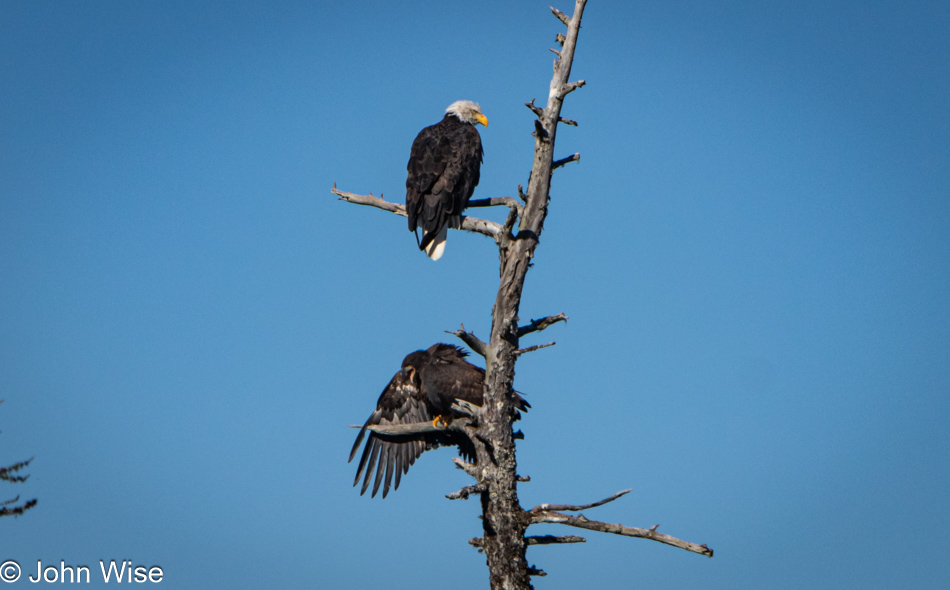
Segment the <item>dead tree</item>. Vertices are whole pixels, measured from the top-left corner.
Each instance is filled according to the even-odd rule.
[[[464,217],[461,229],[491,237],[499,248],[499,285],[493,309],[490,339],[485,342],[463,328],[452,332],[486,360],[486,402],[482,408],[469,406],[464,409],[470,417],[458,419],[449,427],[466,431],[476,448],[476,463],[471,464],[455,458],[456,465],[474,478],[475,483],[447,496],[451,499],[464,499],[473,494],[479,495],[482,509],[483,535],[468,541],[486,555],[492,589],[531,589],[530,576],[545,574],[527,563],[526,548],[530,545],[583,542],[579,536],[527,536],[526,531],[532,524],[555,523],[585,529],[653,540],[703,555],[712,556],[712,549],[658,533],[656,527],[643,529],[590,520],[581,515],[564,514],[596,507],[614,500],[631,490],[624,490],[603,500],[582,506],[542,504],[526,511],[519,504],[517,483],[528,479],[518,476],[515,447],[513,389],[515,363],[520,355],[552,344],[543,344],[520,348],[520,339],[568,319],[561,313],[519,325],[519,309],[524,282],[542,232],[547,211],[552,173],[558,168],[579,158],[578,154],[555,160],[554,149],[558,124],[578,124],[560,116],[564,98],[585,84],[584,80],[570,81],[572,63],[586,0],[575,0],[574,14],[570,17],[552,7],[552,12],[567,28],[566,34],[556,34],[555,67],[545,108],[534,105],[534,98],[525,105],[534,113],[534,158],[526,192],[521,185],[517,190],[522,203],[510,196],[470,201],[469,207],[504,206],[510,209],[504,225],[471,217]],[[359,195],[339,190],[334,186],[331,192],[347,202],[376,207],[403,216],[407,215],[403,206],[370,195]],[[414,434],[435,428],[432,424],[421,424],[416,428],[375,426],[373,430],[387,435]]]
[[[9,516],[17,516],[22,515],[25,511],[34,507],[37,503],[37,499],[32,499],[19,504],[19,495],[9,500],[0,502],[0,517]],[[0,467],[0,481],[15,483],[23,483],[28,479],[29,475],[20,475],[19,472],[30,464],[33,458],[4,467]]]

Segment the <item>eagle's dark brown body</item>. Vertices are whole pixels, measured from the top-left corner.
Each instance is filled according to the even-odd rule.
[[[409,230],[415,232],[417,228],[422,229],[423,235],[418,247],[434,259],[440,258],[444,242],[447,228],[459,229],[461,225],[461,213],[467,206],[479,181],[483,152],[480,135],[472,122],[463,120],[451,112],[447,112],[443,119],[437,124],[424,128],[413,142],[407,167],[406,196],[406,207]],[[443,244],[436,253],[431,245],[434,241]],[[477,115],[487,122],[479,110]]]
[[[424,351],[416,351],[406,356],[402,364],[402,369],[395,375],[379,397],[376,409],[366,421],[353,446],[348,460],[352,461],[371,424],[403,424],[431,422],[439,416],[451,419],[454,415],[450,408],[455,400],[463,400],[478,406],[483,405],[485,371],[464,360],[467,353],[455,346],[439,343]],[[408,436],[388,437],[370,431],[361,457],[354,482],[354,486],[363,478],[361,493],[365,493],[375,472],[372,495],[375,496],[382,483],[385,498],[395,475],[394,488],[398,488],[401,477],[424,451],[443,445],[458,445],[462,455],[472,459],[473,453],[471,442],[461,433],[449,431]],[[517,394],[516,407],[524,412],[531,406]]]

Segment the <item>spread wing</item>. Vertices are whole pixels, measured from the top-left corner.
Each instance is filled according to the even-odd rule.
[[[449,430],[413,435],[386,436],[367,429],[374,425],[409,424],[432,422],[439,414],[450,420],[454,415],[450,408],[454,400],[461,399],[479,406],[483,405],[485,371],[465,360],[466,352],[456,346],[439,343],[426,350],[410,353],[403,362],[403,369],[395,375],[380,396],[375,410],[365,422],[352,447],[348,461],[353,460],[362,442],[366,440],[354,481],[354,487],[362,480],[361,496],[373,484],[372,497],[376,495],[382,484],[385,499],[392,483],[393,489],[398,489],[402,476],[423,452],[444,445],[458,447],[461,455],[470,461],[475,461],[475,448],[465,434]],[[531,406],[516,392],[516,409],[524,411]]]
[[[392,379],[379,398],[376,409],[365,422],[351,450],[349,461],[352,461],[365,435],[369,432],[354,481],[354,486],[363,478],[361,495],[367,490],[375,470],[372,496],[376,495],[382,482],[384,499],[395,476],[394,489],[399,487],[401,477],[424,451],[438,446],[437,442],[423,435],[416,437],[389,437],[367,430],[368,425],[405,424],[432,421],[434,417],[427,408],[425,398],[417,387],[413,385],[409,376],[400,371]]]

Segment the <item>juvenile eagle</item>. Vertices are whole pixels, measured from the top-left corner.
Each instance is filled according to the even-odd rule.
[[[432,422],[440,417],[449,420],[457,416],[450,408],[455,400],[460,399],[479,406],[483,404],[485,370],[464,360],[468,353],[453,345],[438,343],[424,351],[420,350],[407,355],[403,361],[401,370],[395,374],[380,396],[375,410],[366,421],[355,441],[349,457],[352,461],[370,425],[403,424]],[[450,431],[393,437],[370,432],[358,466],[354,486],[363,478],[361,496],[373,481],[372,497],[376,495],[382,482],[384,499],[395,475],[394,489],[398,489],[401,477],[424,451],[443,445],[459,445],[460,454],[470,460],[474,458],[474,448],[466,436],[458,432]],[[518,410],[525,411],[531,406],[516,393],[515,405]]]
[[[417,227],[422,228],[423,238],[417,241],[420,250],[424,250],[431,259],[438,260],[444,252],[448,227],[459,229],[461,225],[461,213],[466,207],[478,183],[483,153],[480,136],[475,126],[478,122],[487,127],[489,122],[478,105],[470,101],[462,100],[450,104],[441,122],[423,129],[414,140],[407,167],[408,173],[406,184],[406,207],[409,231],[416,232]]]

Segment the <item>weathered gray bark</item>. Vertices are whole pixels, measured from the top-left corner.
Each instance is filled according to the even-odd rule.
[[[517,467],[512,422],[515,409],[513,403],[513,384],[519,339],[518,315],[525,278],[542,232],[547,210],[554,159],[555,140],[563,101],[566,95],[584,82],[569,84],[572,62],[586,0],[576,0],[574,14],[570,20],[558,11],[553,11],[567,26],[567,32],[557,56],[546,107],[539,113],[535,128],[534,158],[528,185],[524,210],[517,233],[513,236],[504,236],[500,244],[500,280],[492,315],[492,327],[486,358],[486,408],[484,417],[479,423],[479,435],[491,445],[495,459],[480,482],[487,484],[487,492],[481,495],[484,533],[481,546],[486,556],[492,590],[510,590],[531,588],[526,557],[525,533],[530,521],[518,500],[516,475]]]

